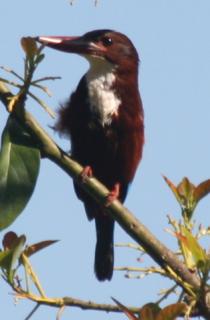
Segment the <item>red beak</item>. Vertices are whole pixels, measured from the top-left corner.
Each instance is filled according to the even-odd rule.
[[[101,47],[101,46],[89,41],[82,36],[81,37],[73,36],[39,36],[41,37],[36,37],[35,40],[49,47],[62,51],[71,53],[84,54],[88,54],[93,55],[97,53],[99,53],[103,51]]]

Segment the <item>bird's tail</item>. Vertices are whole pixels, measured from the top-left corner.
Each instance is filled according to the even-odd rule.
[[[114,261],[113,239],[114,227],[114,220],[109,217],[110,216],[104,215],[102,212],[103,216],[97,216],[95,219],[97,240],[95,254],[95,272],[96,276],[100,281],[109,280],[112,278]]]

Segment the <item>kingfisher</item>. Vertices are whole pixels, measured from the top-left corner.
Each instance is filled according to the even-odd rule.
[[[71,156],[84,167],[83,175],[93,175],[110,190],[107,200],[107,205],[116,198],[124,203],[127,194],[128,188],[134,177],[138,165],[141,159],[144,142],[144,112],[138,86],[138,71],[139,59],[137,51],[129,38],[122,33],[107,29],[88,32],[81,36],[40,36],[35,38],[38,42],[52,48],[65,52],[78,54],[89,61],[89,69],[80,80],[76,89],[70,96],[69,100],[63,105],[59,111],[58,121],[55,127],[59,132],[68,136],[71,143]],[[113,274],[114,258],[113,242],[114,238],[114,219],[107,213],[106,206],[99,204],[75,181],[74,186],[77,197],[83,202],[86,213],[89,220],[95,219],[97,243],[96,241],[94,270],[98,281],[111,280]]]

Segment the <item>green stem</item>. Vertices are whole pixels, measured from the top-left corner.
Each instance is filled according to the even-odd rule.
[[[46,297],[46,296],[42,287],[38,278],[36,274],[33,270],[32,266],[28,258],[25,254],[22,254],[22,256],[23,264],[25,268],[26,274],[28,274],[32,280],[38,291],[43,298]]]

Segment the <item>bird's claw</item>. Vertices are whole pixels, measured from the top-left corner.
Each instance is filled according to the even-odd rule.
[[[114,186],[114,187],[109,193],[106,198],[105,207],[109,207],[113,201],[119,198],[120,192],[120,184],[118,183],[117,182]]]
[[[89,166],[85,166],[80,175],[80,180],[81,178],[82,183],[85,183],[87,179],[92,177],[93,176],[93,172],[91,167]]]

